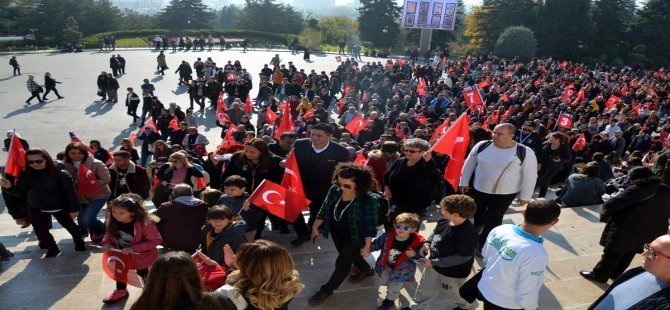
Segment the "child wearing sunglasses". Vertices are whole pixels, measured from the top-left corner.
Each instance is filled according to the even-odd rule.
[[[415,213],[402,213],[395,217],[395,223],[392,230],[386,232],[372,242],[371,251],[382,251],[375,265],[375,270],[381,278],[381,286],[387,286],[387,294],[384,300],[378,309],[390,309],[394,307],[395,301],[400,295],[400,291],[405,287],[407,291],[413,292],[416,269],[416,264],[415,259],[418,258],[418,250],[423,246],[424,238],[416,232],[420,224],[420,219]],[[400,299],[401,308],[409,308],[409,300]],[[411,285],[406,287],[407,283]]]
[[[476,203],[471,197],[464,195],[452,195],[446,197],[440,202],[439,207],[443,218],[438,223],[433,233],[426,241],[419,254],[423,257],[430,252],[429,257],[418,260],[420,264],[425,267],[412,302],[412,309],[437,309],[439,305],[431,304],[442,292],[461,309],[477,309],[477,301],[469,303],[460,296],[459,290],[470,273],[474,260],[474,254],[477,236],[473,223],[468,219],[473,216],[476,210]]]

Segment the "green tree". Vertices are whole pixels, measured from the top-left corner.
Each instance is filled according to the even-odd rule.
[[[514,26],[505,29],[498,39],[495,46],[495,54],[502,57],[511,58],[517,56],[523,60],[527,60],[531,58],[535,55],[537,42],[532,31],[526,27],[520,26]]]
[[[79,30],[79,25],[75,18],[70,15],[67,19],[66,26],[63,30],[63,43],[67,44],[68,43],[72,45],[76,45],[80,43],[83,35]]]
[[[280,33],[290,33],[297,34],[301,32],[304,26],[304,18],[299,12],[295,11],[293,7],[282,4],[275,3],[275,0],[246,0],[245,6],[238,16],[239,25],[244,29],[260,31],[266,31]]]
[[[218,19],[217,25],[219,28],[230,29],[236,28],[238,26],[238,22],[237,18],[241,11],[241,7],[236,5],[228,5],[230,6],[225,6],[221,8],[218,12],[217,21]]]
[[[123,21],[120,24],[119,30],[147,29],[152,29],[156,28],[156,20],[155,16],[151,15],[144,14],[134,10],[128,9],[124,9],[120,14],[120,19]]]
[[[172,30],[197,29],[202,29],[211,28],[214,17],[214,13],[200,0],[171,0],[170,4],[159,13],[157,17],[159,27]]]
[[[629,52],[629,44],[622,44],[626,39],[630,26],[633,21],[635,10],[635,0],[595,0],[592,11],[594,28],[594,34],[591,46],[597,47],[600,53],[610,56],[620,57]]]
[[[670,50],[670,28],[667,26],[670,25],[670,2],[666,0],[649,0],[639,12],[632,26],[632,33],[636,34],[632,37],[635,44],[645,44],[647,48],[645,53],[649,58],[656,59],[654,65],[660,66],[667,65],[670,60],[667,55]]]
[[[356,20],[350,18],[339,16],[332,16],[328,17],[324,17],[319,20],[319,25],[321,29],[322,38],[324,43],[336,45],[343,40],[346,42],[352,40],[358,43],[359,39],[358,28],[358,24]]]
[[[476,34],[481,37],[472,38],[481,42],[483,52],[489,51],[493,50],[494,44],[504,29],[513,26],[525,26],[531,29],[535,28],[539,3],[533,0],[484,0],[481,9],[476,11],[474,16],[477,29]],[[566,19],[566,22],[570,21]]]
[[[590,9],[591,7],[590,0],[545,0],[544,5],[540,9],[538,16],[538,20],[543,21],[537,25],[538,42],[540,54],[563,58],[568,58],[581,53],[584,48],[584,43],[590,41],[592,27]]]
[[[359,30],[362,40],[370,42],[375,46],[380,47],[387,47],[394,46],[398,38],[400,31],[399,26],[397,22],[401,15],[401,8],[397,6],[395,1],[391,0],[360,0],[362,6],[358,10],[360,14],[358,18],[359,26]]]

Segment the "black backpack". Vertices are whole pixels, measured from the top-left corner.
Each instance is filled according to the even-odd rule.
[[[393,223],[393,219],[391,219],[392,213],[390,209],[390,201],[384,197],[383,193],[374,191],[372,190],[371,195],[378,203],[378,217],[377,226],[383,225],[386,227],[389,223]]]
[[[516,155],[520,160],[522,165],[525,159],[526,155],[526,149],[522,144],[518,143],[517,142],[516,149]],[[492,144],[492,140],[489,140],[484,143],[478,148],[476,153],[477,155],[483,151]]]

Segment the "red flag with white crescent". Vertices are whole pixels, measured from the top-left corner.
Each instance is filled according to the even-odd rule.
[[[134,264],[134,262],[130,255],[137,255],[135,254],[124,254],[119,250],[115,249],[111,249],[108,251],[103,253],[102,266],[105,273],[112,279],[116,281],[140,288],[142,288],[144,283],[137,273]]]

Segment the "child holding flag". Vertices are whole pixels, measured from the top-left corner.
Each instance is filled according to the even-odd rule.
[[[144,279],[148,273],[148,269],[151,265],[158,255],[156,247],[163,241],[155,223],[159,220],[155,215],[148,213],[144,205],[144,201],[139,195],[133,194],[123,194],[109,203],[111,215],[107,224],[107,232],[104,236],[102,243],[102,250],[107,253],[112,248],[121,250],[123,254],[130,255],[138,275]],[[114,303],[128,296],[127,283],[117,281],[115,290],[109,295],[103,299],[103,303]]]

